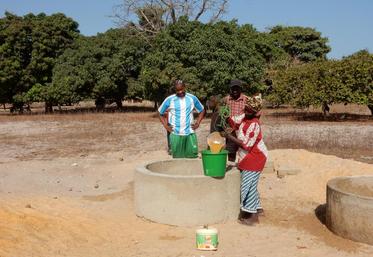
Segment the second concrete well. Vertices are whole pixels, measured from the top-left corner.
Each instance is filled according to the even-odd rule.
[[[340,177],[330,180],[327,184],[327,200],[326,223],[327,227],[336,234],[345,238],[373,245],[373,176],[355,176],[353,177]]]
[[[240,203],[240,172],[235,168],[228,171],[224,178],[215,178],[204,176],[203,173],[202,161],[198,159],[174,159],[149,163],[136,169],[134,181],[134,202],[136,215],[140,216],[155,222],[166,224],[182,226],[190,226],[210,224],[237,219],[239,213]]]

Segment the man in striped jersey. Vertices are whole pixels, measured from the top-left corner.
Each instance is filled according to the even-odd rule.
[[[173,158],[196,158],[198,155],[198,146],[196,134],[194,132],[199,126],[204,117],[205,111],[203,106],[196,96],[186,92],[185,85],[182,80],[176,80],[174,87],[175,93],[166,98],[158,109],[160,116],[160,120],[164,127],[170,134],[170,140],[171,150]],[[194,121],[193,112],[194,108],[199,114],[195,123]],[[166,110],[168,114],[166,118]]]

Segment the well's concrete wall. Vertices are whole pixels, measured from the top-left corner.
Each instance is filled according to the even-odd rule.
[[[218,223],[233,219],[237,219],[240,207],[240,174],[237,169],[233,169],[227,172],[225,177],[220,179],[208,177],[203,175],[202,161],[197,159],[177,159],[150,163],[136,169],[134,181],[134,202],[136,215],[160,223],[182,226],[191,226]]]
[[[326,224],[328,228],[336,234],[345,238],[373,245],[373,176],[360,176],[358,177],[341,177],[330,180],[327,184],[327,201]]]

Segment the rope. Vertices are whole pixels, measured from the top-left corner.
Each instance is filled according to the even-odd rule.
[[[224,105],[220,107],[218,113],[220,114],[218,114],[220,118],[220,124],[219,124],[223,129],[227,128],[227,120],[230,116],[230,108],[228,106]]]

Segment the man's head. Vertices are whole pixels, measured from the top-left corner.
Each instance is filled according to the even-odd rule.
[[[240,96],[242,91],[242,81],[238,80],[231,80],[229,85],[230,89],[230,95],[233,99],[237,100]]]
[[[184,82],[181,80],[176,80],[174,84],[174,88],[175,92],[178,97],[184,97],[186,93],[185,86]]]

